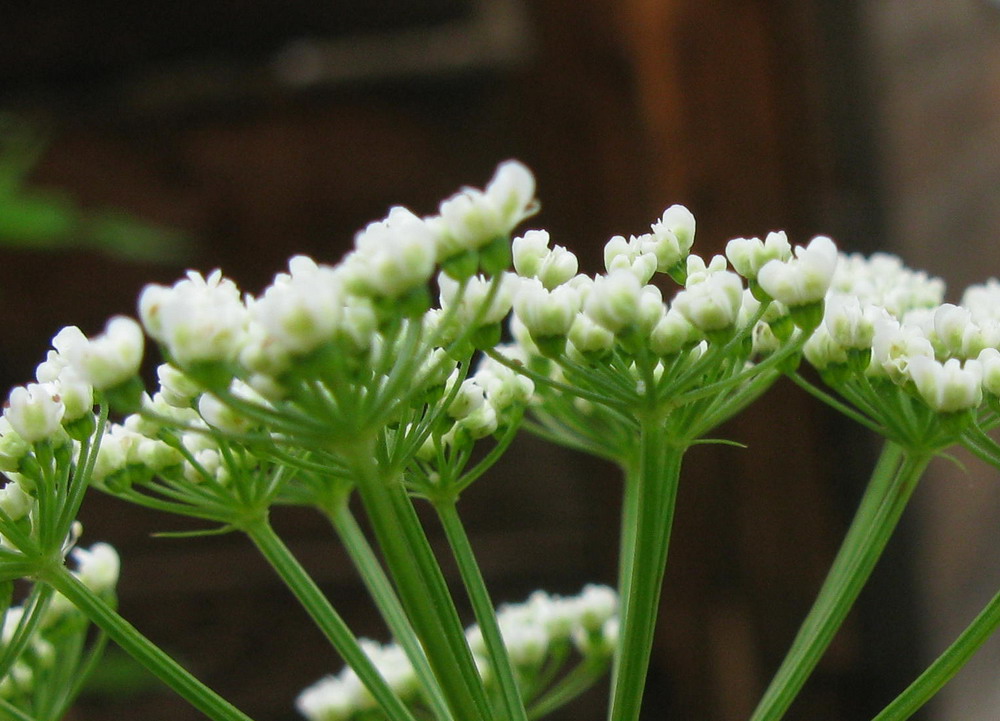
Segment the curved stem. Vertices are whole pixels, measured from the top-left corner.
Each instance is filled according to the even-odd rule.
[[[85,614],[125,651],[196,708],[214,721],[252,721],[249,717],[206,686],[140,633],[97,595],[78,580],[64,566],[58,565],[47,569],[39,575],[39,579],[63,595]]]
[[[776,721],[783,717],[845,619],[886,545],[931,455],[923,453],[906,454],[898,445],[887,442],[854,518],[817,598],[802,625],[789,651],[752,716],[750,721]]]
[[[881,712],[872,721],[904,721],[917,711],[946,684],[996,630],[1000,625],[1000,593],[998,593],[957,639],[905,690]]]

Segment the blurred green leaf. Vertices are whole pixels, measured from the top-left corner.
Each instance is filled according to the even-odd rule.
[[[175,230],[146,222],[121,210],[103,209],[92,211],[82,208],[68,193],[24,187],[24,180],[40,159],[45,144],[41,133],[33,130],[10,115],[0,114],[0,246],[24,249],[49,250],[89,248],[127,261],[172,263],[184,260],[191,252],[191,239]]]

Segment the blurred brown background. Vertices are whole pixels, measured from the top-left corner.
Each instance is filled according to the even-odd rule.
[[[95,332],[110,313],[130,313],[145,281],[171,282],[186,268],[222,268],[248,291],[259,291],[293,252],[332,262],[346,249],[355,231],[399,202],[422,214],[463,184],[482,185],[502,159],[517,156],[536,171],[543,211],[530,225],[547,228],[594,273],[608,236],[642,232],[669,203],[685,202],[698,217],[698,253],[718,252],[727,239],[785,228],[794,242],[829,233],[847,250],[906,247],[909,260],[962,283],[982,277],[972,254],[995,263],[1000,171],[1000,11],[985,1],[855,0],[304,0],[175,4],[41,0],[7,7],[0,14],[0,107],[44,131],[48,143],[30,183],[70,193],[81,209],[116,208],[180,232],[192,242],[172,262],[138,263],[89,248],[0,250],[0,347],[6,383],[26,380],[57,328],[70,322]],[[687,459],[647,699],[647,719],[726,721],[746,718],[793,636],[838,543],[875,450],[870,439],[782,383],[765,403],[722,430],[750,450],[699,447]],[[260,721],[296,718],[291,701],[300,688],[341,665],[243,539],[162,540],[148,534],[191,526],[94,497],[85,511],[85,541],[110,540],[123,552],[122,613],[235,703]],[[539,586],[565,593],[614,578],[619,479],[614,470],[525,438],[499,471],[470,490],[462,505],[497,601],[517,601]],[[914,570],[915,526],[908,518],[847,625],[788,717],[820,721],[870,718],[920,669],[919,658],[945,637],[925,642],[917,612],[948,613],[948,594]],[[287,538],[358,632],[384,639],[349,567],[318,518],[286,512],[277,519]],[[90,695],[74,715],[78,719],[190,719],[197,715],[165,693],[142,687],[118,701]],[[984,682],[971,681],[963,716],[942,709],[942,719],[998,718],[1000,712],[974,695]],[[603,717],[600,691],[559,716],[567,720]],[[932,479],[922,504],[949,508],[952,484]],[[924,514],[945,548],[956,541],[935,514]],[[985,473],[964,480],[985,499],[993,480]],[[973,511],[960,503],[949,523],[967,525]],[[946,553],[934,562],[951,570],[962,560]],[[984,562],[966,558],[973,579]]]

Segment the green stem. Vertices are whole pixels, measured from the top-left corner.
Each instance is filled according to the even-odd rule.
[[[506,711],[506,718],[510,721],[527,721],[527,716],[522,698],[516,682],[513,669],[497,620],[494,608],[468,538],[453,501],[445,501],[434,504],[457,563],[483,637],[491,668],[499,684],[501,695]]]
[[[491,715],[485,691],[445,581],[400,478],[384,479],[373,458],[373,443],[351,446],[358,490],[405,611],[418,635],[454,717],[463,721],[486,721]]]
[[[996,630],[1000,625],[1000,593],[998,593],[957,639],[905,690],[880,713],[872,721],[904,721],[918,710],[945,685]]]
[[[78,580],[62,565],[48,567],[38,578],[63,595],[85,614],[125,651],[201,712],[214,721],[252,721],[247,716],[198,680],[174,660],[136,630],[97,595]]]
[[[571,671],[531,706],[528,712],[528,718],[532,721],[543,717],[573,700],[588,689],[604,675],[608,664],[606,658],[599,661],[592,659],[586,659]]]
[[[926,453],[908,454],[891,442],[887,442],[854,518],[817,598],[802,625],[790,649],[753,714],[750,721],[776,721],[784,715],[845,619],[886,545],[931,455]]]
[[[0,721],[37,721],[32,717],[19,709],[7,700],[0,698]]]
[[[346,503],[342,503],[327,512],[327,516],[357,569],[368,591],[395,639],[403,649],[414,668],[415,672],[421,683],[421,689],[436,718],[442,721],[450,721],[452,716],[439,686],[428,663],[426,656],[389,580]]]
[[[11,639],[0,655],[0,678],[4,677],[30,643],[41,622],[53,590],[47,585],[35,584],[22,607],[23,614]]]
[[[622,574],[620,592],[622,603],[622,622],[619,646],[615,658],[609,714],[610,721],[634,721],[638,719],[650,656],[666,561],[682,458],[685,447],[671,444],[665,436],[662,419],[655,413],[641,420],[638,471],[626,481],[637,486],[626,492],[625,525],[622,530],[622,544],[629,546],[622,553]],[[630,527],[629,515],[634,516],[634,528]]]
[[[353,634],[308,573],[302,567],[264,518],[245,525],[244,530],[265,558],[269,562],[343,659],[353,670],[389,718],[395,721],[415,721],[412,714],[393,691],[361,647]]]

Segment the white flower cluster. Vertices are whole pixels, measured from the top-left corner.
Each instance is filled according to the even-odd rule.
[[[942,302],[945,287],[941,280],[906,268],[897,257],[879,254],[866,258],[856,255],[843,256],[827,300],[823,323],[806,343],[805,357],[834,383],[849,379],[851,373],[863,372],[872,379],[884,378],[899,386],[910,389],[933,410],[945,414],[978,408],[985,395],[996,397],[1000,391],[1000,317],[996,311],[1000,286],[995,280],[967,289],[960,306]]]
[[[588,585],[578,596],[562,597],[537,591],[525,603],[502,606],[496,614],[508,654],[526,686],[540,672],[545,660],[555,657],[555,649],[573,645],[581,656],[591,659],[609,659],[617,643],[618,619],[618,599],[616,593],[606,586]],[[311,721],[341,721],[361,717],[376,707],[374,700],[351,668],[346,668],[338,674],[325,677],[303,691],[295,702],[299,712]],[[363,649],[393,690],[404,703],[415,705],[421,702],[416,674],[402,649],[394,643],[384,645],[365,639],[361,643]],[[474,625],[465,633],[485,683],[491,683],[480,628]]]
[[[502,267],[509,261],[509,234],[515,225],[534,211],[534,179],[524,166],[512,161],[502,164],[485,190],[467,189],[441,204],[439,215],[422,219],[403,207],[392,208],[385,219],[372,223],[356,235],[353,250],[336,266],[323,265],[307,257],[297,255],[259,296],[242,296],[234,283],[216,271],[206,278],[194,272],[171,287],[150,284],[143,292],[139,301],[140,315],[148,333],[160,343],[174,366],[196,374],[204,364],[238,364],[238,373],[252,384],[273,390],[281,385],[273,381],[291,368],[294,361],[333,343],[341,353],[365,354],[376,344],[379,326],[402,310],[416,317],[428,309],[428,286],[439,263],[449,271],[440,277],[442,307],[458,306],[458,325],[478,316],[483,324],[499,322],[510,309],[510,290],[501,288],[485,311],[479,310],[490,283],[474,276],[484,247],[497,242],[507,248]],[[471,267],[460,273],[446,263],[458,256],[471,261]],[[490,273],[500,270],[487,261],[484,267]]]
[[[761,354],[772,351],[790,337],[798,310],[820,308],[833,278],[838,259],[836,248],[828,238],[818,237],[794,251],[783,233],[771,233],[766,240],[741,238],[730,242],[725,254],[706,260],[690,252],[696,223],[688,210],[680,206],[671,206],[648,234],[627,239],[618,235],[606,243],[604,255],[606,272],[594,277],[574,273],[578,265],[572,254],[559,246],[548,249],[549,235],[534,230],[514,241],[514,263],[521,280],[514,297],[512,332],[526,354],[599,362],[616,348],[630,357],[642,347],[661,360],[656,375],[685,352],[699,357],[712,339],[722,342],[743,330],[754,339],[754,350]],[[666,272],[684,280],[683,287],[668,305],[659,288],[651,282],[656,272]],[[778,326],[787,327],[787,332],[770,330]]]
[[[88,436],[93,427],[94,391],[112,391],[136,378],[142,358],[144,342],[142,330],[134,320],[124,317],[115,317],[109,321],[103,333],[92,339],[87,338],[78,328],[71,326],[63,329],[52,339],[53,349],[36,370],[36,383],[16,387],[11,391],[4,412],[6,422],[0,432],[9,440],[0,442],[2,447],[19,446],[18,439],[28,445],[44,441],[65,442],[67,431],[71,437]],[[10,456],[0,449],[0,456],[5,462],[4,470],[16,471],[17,456]]]

